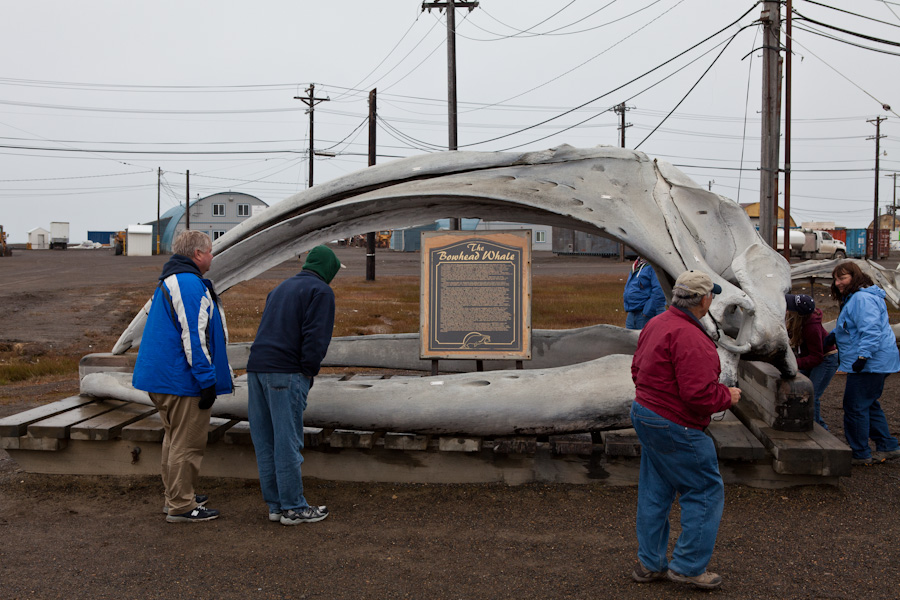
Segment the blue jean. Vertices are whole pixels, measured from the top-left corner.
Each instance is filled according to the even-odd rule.
[[[876,450],[883,452],[896,450],[900,445],[895,437],[891,437],[886,418],[878,400],[882,393],[887,373],[848,373],[845,388],[843,400],[845,437],[852,451],[853,458],[864,459],[872,457],[868,439],[875,441]]]
[[[801,371],[810,379],[814,389],[814,414],[815,422],[824,428],[829,429],[820,414],[820,399],[832,379],[838,368],[839,364],[839,355],[835,353],[824,356],[823,361],[813,369]]]
[[[670,569],[685,576],[696,576],[705,572],[713,551],[724,506],[724,485],[719,472],[717,457],[713,441],[702,431],[685,427],[664,418],[634,401],[632,405],[631,419],[642,445],[638,495],[637,518],[638,558],[645,567],[653,571],[663,571]],[[680,497],[682,531],[674,548],[671,561],[667,560],[670,524],[668,519],[677,492]]]
[[[626,318],[626,329],[639,330],[644,328],[649,320],[665,311],[664,307],[652,314],[646,315],[640,310],[628,312]]]
[[[271,512],[298,510],[309,506],[304,496],[301,470],[303,442],[303,413],[306,407],[311,380],[300,373],[266,373],[248,372],[249,395],[248,412],[251,435],[256,455],[261,489],[263,497]]]

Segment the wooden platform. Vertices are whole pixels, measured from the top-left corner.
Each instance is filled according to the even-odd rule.
[[[525,436],[488,439],[431,436],[394,432],[309,429],[305,429],[304,475],[328,480],[439,483],[505,482],[512,485],[533,482],[587,483],[598,482],[610,485],[636,485],[639,471],[640,444],[633,430],[546,436]],[[0,445],[28,472],[61,474],[158,475],[163,427],[154,407],[115,400],[101,400],[77,396],[0,419]],[[821,428],[810,432],[776,432],[757,416],[749,416],[750,428],[729,411],[712,422],[707,432],[716,444],[724,481],[766,488],[813,484],[836,484],[840,475],[850,475],[850,451]],[[205,476],[257,478],[257,469],[247,421],[212,418],[209,429],[209,442],[202,469]]]

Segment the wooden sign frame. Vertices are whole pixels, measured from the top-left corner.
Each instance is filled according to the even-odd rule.
[[[425,359],[531,360],[531,300],[532,230],[511,230],[507,231],[422,231],[421,250],[422,259],[420,327],[420,358]]]

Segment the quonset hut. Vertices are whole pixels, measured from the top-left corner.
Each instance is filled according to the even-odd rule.
[[[214,241],[245,220],[268,207],[265,202],[254,196],[245,193],[228,191],[216,193],[190,202],[190,229],[205,232]],[[187,223],[185,207],[181,204],[169,210],[160,217],[159,228],[161,234],[160,245],[162,253],[171,253],[172,244],[177,234],[186,229]],[[151,223],[156,228],[157,222]]]

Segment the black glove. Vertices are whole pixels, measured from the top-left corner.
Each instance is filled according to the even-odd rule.
[[[213,405],[217,397],[215,389],[215,385],[207,387],[201,390],[199,404],[199,409],[204,410],[210,409]]]
[[[867,362],[868,358],[860,356],[857,360],[853,363],[852,368],[855,373],[858,373],[863,370]]]
[[[834,331],[831,331],[824,339],[823,344],[823,348],[826,347],[831,346],[836,344],[835,335]]]

